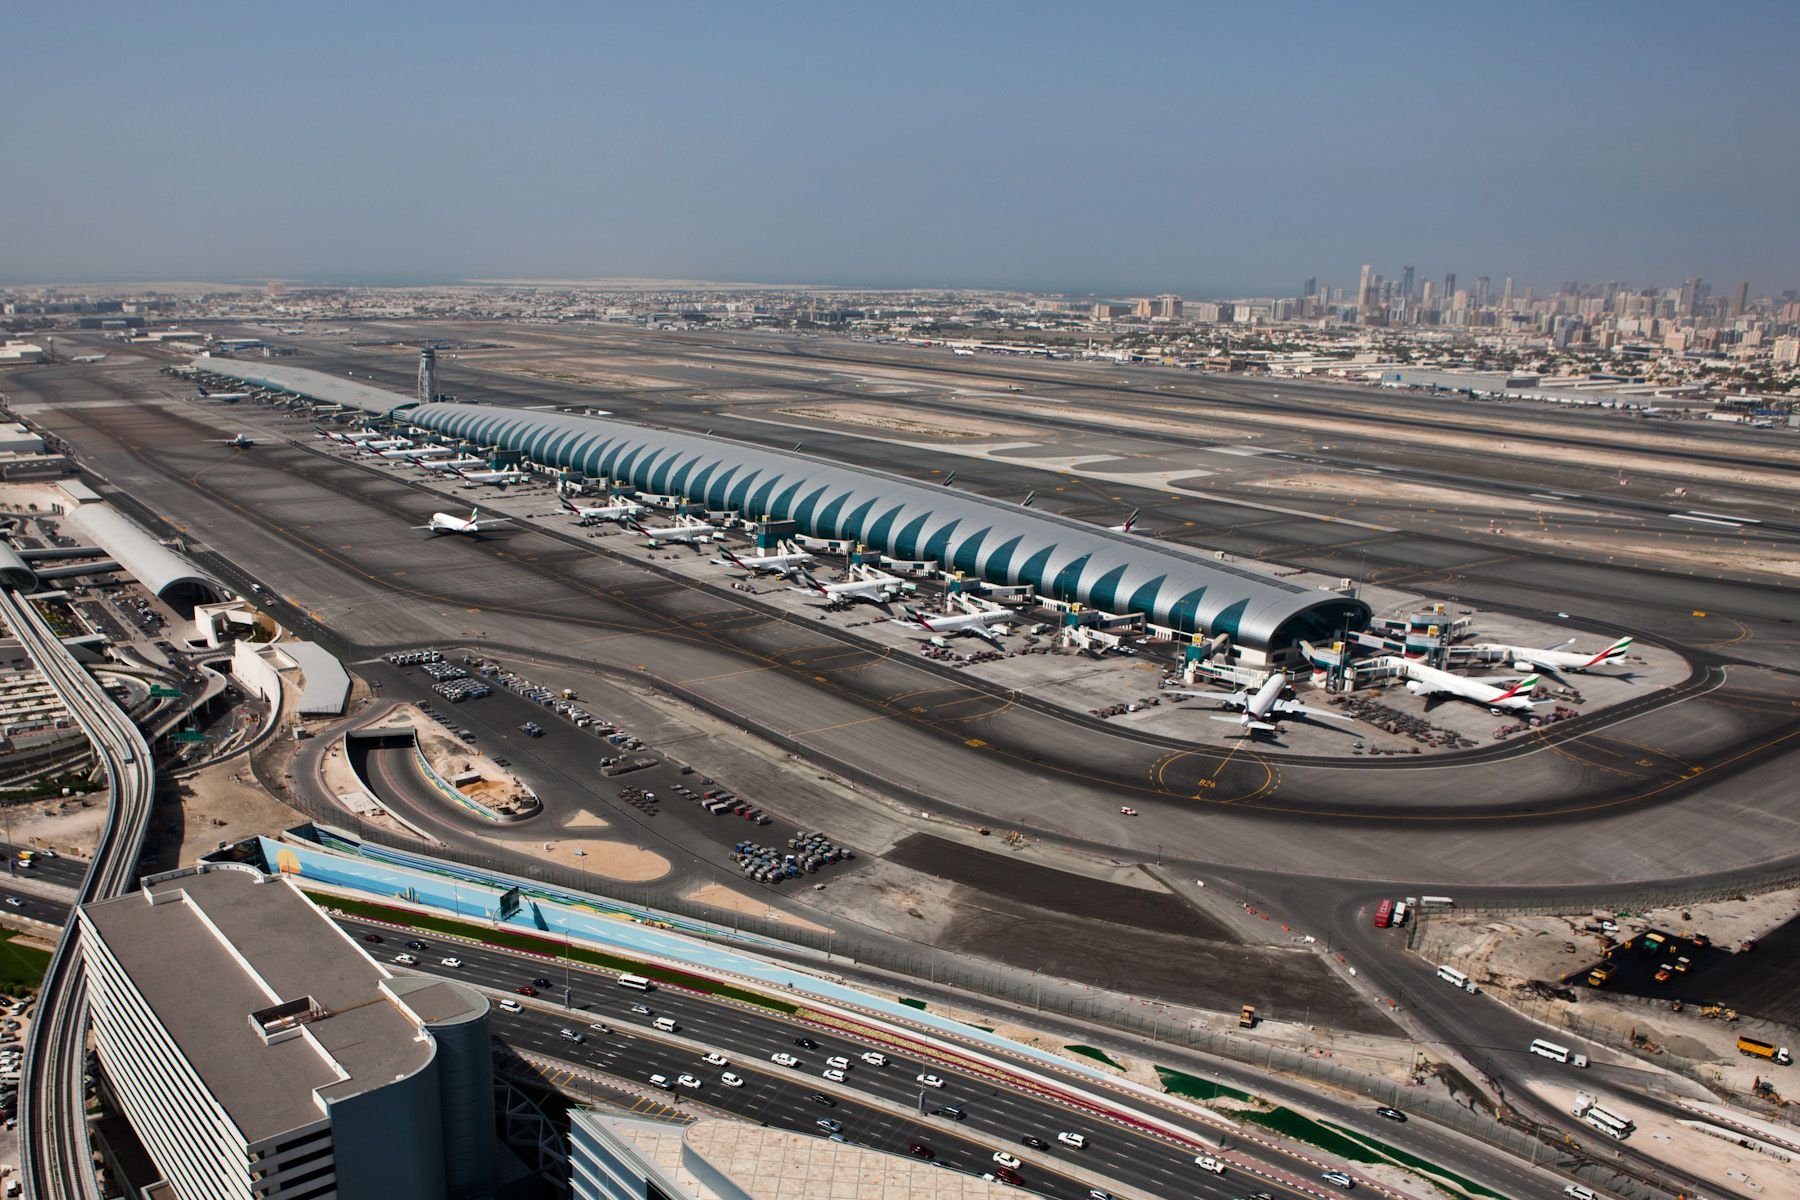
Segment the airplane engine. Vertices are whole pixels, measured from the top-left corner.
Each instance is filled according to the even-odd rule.
[[[1514,669],[1525,671],[1529,671],[1534,669],[1534,665],[1526,660],[1520,659],[1513,662]]]
[[[1408,680],[1405,685],[1407,690],[1417,695],[1422,689],[1420,681],[1416,680]]]

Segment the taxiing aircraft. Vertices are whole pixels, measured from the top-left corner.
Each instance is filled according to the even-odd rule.
[[[756,556],[749,558],[740,557],[729,550],[724,550],[721,558],[710,560],[715,564],[728,565],[753,573],[761,573],[785,576],[792,574],[803,564],[812,560],[814,556],[804,551]]]
[[[887,607],[900,582],[892,577],[877,579],[858,579],[837,583],[823,584],[802,568],[798,574],[805,586],[789,589],[798,592],[822,596],[834,607],[857,602],[869,603]]]
[[[697,547],[699,543],[713,540],[718,531],[710,524],[653,528],[646,528],[634,518],[628,518],[625,522],[627,528],[647,538],[653,547],[665,543],[685,543]]]
[[[91,364],[103,361],[108,355],[104,353],[96,354],[74,356],[70,361],[77,364]]]
[[[645,511],[645,506],[630,501],[622,500],[603,505],[582,505],[564,497],[563,506],[584,522],[599,520],[623,521]]]
[[[241,433],[232,438],[224,440],[222,444],[228,447],[239,448],[251,448],[257,443],[247,434]]]
[[[1001,634],[1007,631],[1016,614],[1007,609],[993,609],[970,613],[948,614],[927,613],[908,607],[904,607],[905,619],[893,623],[924,630],[933,635],[962,635],[979,637],[998,646]]]
[[[1584,672],[1592,668],[1621,658],[1634,640],[1630,636],[1620,638],[1604,649],[1596,653],[1566,651],[1562,647],[1573,644],[1573,639],[1545,649],[1536,649],[1514,646],[1500,646],[1514,661],[1514,665],[1521,670],[1535,669],[1553,671]]]
[[[1406,688],[1417,695],[1426,696],[1444,694],[1486,705],[1495,716],[1509,711],[1528,715],[1537,705],[1554,703],[1550,700],[1534,701],[1530,696],[1540,679],[1536,673],[1516,681],[1504,676],[1489,680],[1460,676],[1410,660],[1400,660],[1402,673],[1407,676]]]
[[[1307,706],[1297,701],[1282,698],[1289,683],[1284,671],[1271,671],[1254,691],[1244,688],[1235,693],[1180,691],[1171,693],[1179,696],[1213,700],[1237,712],[1239,716],[1212,716],[1213,720],[1239,725],[1241,731],[1252,736],[1258,732],[1274,732],[1277,728],[1272,719],[1283,716],[1300,715],[1343,720],[1345,715]]]
[[[441,512],[434,513],[428,525],[412,527],[416,530],[426,530],[435,536],[439,534],[455,534],[478,535],[494,528],[511,523],[512,518],[501,518],[479,519],[478,508],[472,508],[470,515],[467,519]]]

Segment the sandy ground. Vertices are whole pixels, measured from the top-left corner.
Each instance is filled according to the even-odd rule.
[[[552,838],[547,841],[496,833],[489,840],[505,844],[517,852],[525,852],[543,861],[568,870],[584,872],[623,882],[649,882],[667,876],[671,866],[669,860],[658,854],[624,842],[584,838]]]
[[[1672,563],[1688,569],[1703,568],[1738,572],[1757,571],[1788,576],[1800,576],[1800,559],[1775,552],[1761,552],[1751,549],[1745,541],[1730,539],[1717,543],[1688,539],[1636,537],[1630,538],[1608,535],[1583,538],[1569,537],[1565,531],[1523,523],[1507,527],[1496,535],[1577,552],[1582,555],[1615,554],[1625,557]],[[1464,532],[1480,533],[1486,530],[1470,529]]]
[[[163,833],[163,849],[158,858],[159,867],[190,866],[202,855],[228,843],[258,834],[272,835],[306,820],[301,814],[274,799],[255,782],[246,759],[238,758],[197,772],[179,783],[178,815],[166,800],[160,802],[152,824],[152,837]],[[170,844],[178,830],[180,843],[173,862],[170,858]]]
[[[903,401],[883,406],[850,404],[795,407],[777,410],[780,414],[812,421],[823,421],[878,428],[893,433],[935,441],[963,438],[1029,438],[1037,435],[1029,426],[973,418],[951,419],[935,413],[926,418],[916,418],[903,415]]]
[[[788,912],[780,911],[770,907],[758,897],[734,890],[718,883],[710,883],[680,894],[684,899],[749,916],[763,918],[820,933],[830,933],[829,928]]]
[[[1245,486],[1313,496],[1337,497],[1349,494],[1366,503],[1395,503],[1414,507],[1473,508],[1527,514],[1585,515],[1582,510],[1542,503],[1525,497],[1390,481],[1379,481],[1360,475],[1313,473],[1299,473],[1280,477],[1268,477],[1247,482]]]
[[[66,799],[50,799],[12,807],[7,811],[8,831],[11,840],[17,844],[39,846],[64,854],[88,857],[92,856],[107,809],[104,792]]]

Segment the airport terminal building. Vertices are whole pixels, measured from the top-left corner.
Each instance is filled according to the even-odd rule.
[[[1355,597],[1294,583],[1264,571],[1179,547],[936,485],[920,483],[807,455],[589,416],[458,403],[415,404],[390,392],[391,405],[379,414],[463,442],[519,453],[528,461],[656,494],[680,496],[713,512],[727,511],[754,520],[790,521],[802,535],[857,543],[898,561],[928,561],[998,585],[1029,585],[1039,596],[1112,613],[1133,613],[1183,634],[1229,637],[1249,661],[1292,659],[1301,639],[1324,642],[1367,623],[1370,607]],[[203,370],[262,386],[368,409],[367,385],[350,396],[334,377],[307,370],[201,359],[194,364]]]

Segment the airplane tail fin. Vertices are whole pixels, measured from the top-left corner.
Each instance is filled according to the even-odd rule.
[[[1021,503],[1021,507],[1030,508],[1035,500],[1036,491],[1032,489],[1027,495]]]
[[[952,485],[956,477],[956,471],[952,471],[942,480],[942,485],[947,487]]]
[[[1135,524],[1140,514],[1141,509],[1134,509],[1126,519],[1120,529],[1123,532],[1133,532]]]
[[[1539,682],[1540,676],[1533,674],[1520,681],[1494,698],[1490,703],[1496,703],[1520,695],[1529,696]]]
[[[1587,665],[1597,665],[1623,655],[1633,642],[1633,638],[1629,636],[1620,638],[1604,650],[1595,655]]]

